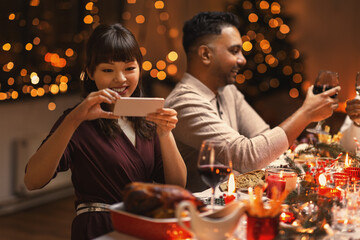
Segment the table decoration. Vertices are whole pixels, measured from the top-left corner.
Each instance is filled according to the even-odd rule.
[[[267,188],[266,192],[268,198],[272,198],[273,188],[277,188],[278,195],[279,194],[280,194],[286,190],[289,192],[296,188],[297,176],[296,172],[289,168],[267,168],[265,172],[265,180],[267,184]]]
[[[262,197],[263,195],[263,188],[258,186],[254,188],[254,189],[250,187],[248,191],[249,193],[249,199],[246,206],[247,206],[246,210],[247,220],[246,234],[248,240],[269,240],[273,239],[278,235],[279,227],[280,216],[282,209],[282,203],[289,193],[285,190],[280,195],[277,188],[272,189],[273,193],[271,194],[272,198],[270,200],[268,204],[264,204]]]

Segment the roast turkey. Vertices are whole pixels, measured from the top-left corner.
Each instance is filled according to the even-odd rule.
[[[175,209],[178,203],[184,200],[188,200],[194,203],[197,207],[200,212],[205,208],[205,204],[194,196],[188,191],[181,187],[173,185],[155,184],[134,182],[129,184],[124,188],[123,195],[123,199],[125,210],[131,213],[137,214],[154,218],[165,218],[174,217]]]

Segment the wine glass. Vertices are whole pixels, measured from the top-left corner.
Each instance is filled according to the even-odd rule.
[[[225,142],[221,141],[211,140],[204,140],[202,143],[199,154],[198,163],[197,165],[198,171],[204,183],[208,185],[212,190],[211,205],[211,209],[214,210],[215,192],[216,187],[228,177],[232,170],[232,162],[229,156],[229,151],[228,146]]]
[[[330,89],[335,87],[339,85],[339,80],[338,73],[327,70],[320,70],[318,75],[315,81],[313,91],[314,94],[319,94]],[[329,133],[323,130],[322,129],[322,125],[324,122],[324,120],[322,120],[316,123],[318,124],[313,128],[307,128],[306,130],[309,132],[316,134],[327,134]],[[338,94],[334,94],[331,98],[336,98]]]

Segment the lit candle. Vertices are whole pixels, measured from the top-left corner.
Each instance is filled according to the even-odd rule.
[[[273,190],[273,188],[276,188],[278,192],[278,194],[281,194],[285,189],[286,184],[286,180],[283,176],[283,171],[281,171],[280,174],[269,174],[266,179],[267,185],[268,183],[267,192],[267,196],[268,198],[272,198]],[[278,196],[273,196],[276,198],[278,198]]]
[[[234,194],[236,189],[235,182],[235,178],[233,173],[230,173],[228,183],[228,193],[224,198],[225,204],[229,203],[235,199],[235,198]]]
[[[294,214],[290,212],[282,212],[280,215],[280,221],[286,223],[291,224],[295,219]]]

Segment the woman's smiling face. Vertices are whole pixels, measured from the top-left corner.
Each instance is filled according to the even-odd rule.
[[[93,75],[92,74],[91,79],[95,81],[96,85],[99,90],[109,88],[115,91],[122,97],[130,97],[133,93],[138,85],[140,72],[139,65],[136,60],[132,60],[134,61],[130,61],[124,62],[125,61],[120,61],[105,63],[101,63],[97,65]]]

